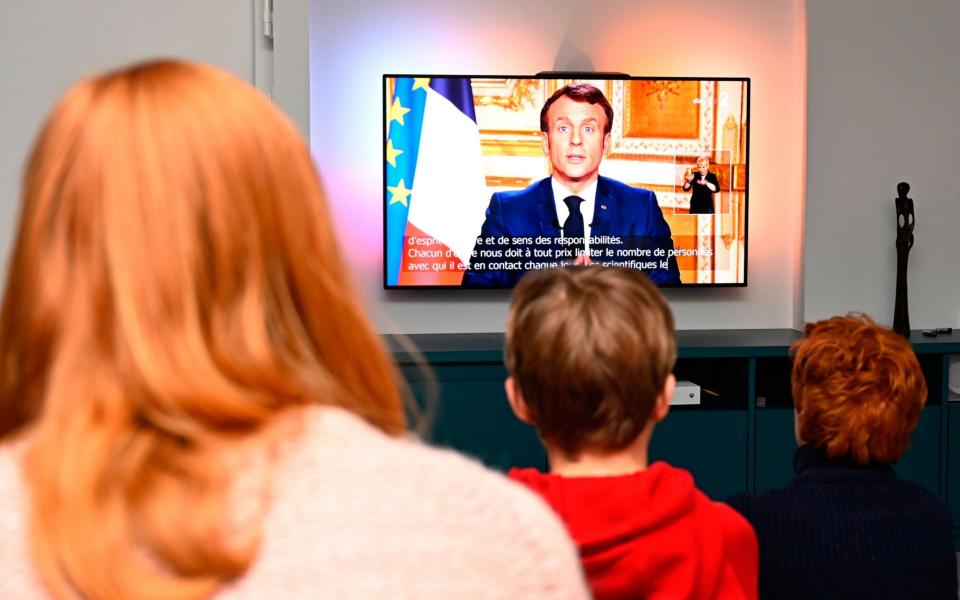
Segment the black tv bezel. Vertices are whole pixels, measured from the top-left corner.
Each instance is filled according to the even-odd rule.
[[[404,73],[384,73],[381,78],[381,98],[386,98],[388,78],[439,78],[542,79],[546,80],[567,79],[608,81],[615,80],[631,81],[656,80],[687,81],[733,81],[746,83],[746,105],[747,121],[744,204],[744,250],[743,281],[734,283],[700,283],[658,284],[659,289],[695,289],[744,288],[748,286],[749,258],[749,221],[750,169],[750,125],[751,120],[752,82],[750,77],[639,76],[616,72],[549,71],[532,75],[454,74],[422,73],[418,74]],[[387,269],[387,209],[388,205],[386,148],[387,130],[387,111],[386,102],[381,102],[382,152],[381,156],[382,172],[382,250],[381,255],[382,289],[386,291],[449,290],[512,290],[510,286],[476,286],[422,285],[411,286],[389,285]]]

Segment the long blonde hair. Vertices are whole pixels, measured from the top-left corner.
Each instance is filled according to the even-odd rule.
[[[78,83],[57,105],[42,130],[26,170],[19,226],[0,317],[0,438],[25,433],[25,472],[32,499],[31,540],[36,565],[48,588],[58,597],[113,598],[204,598],[247,569],[258,551],[255,542],[238,548],[224,540],[221,522],[230,480],[220,452],[238,439],[252,439],[288,409],[317,402],[345,407],[391,435],[405,430],[397,377],[352,288],[312,159],[293,127],[267,99],[241,80],[211,67],[164,60],[135,66]]]

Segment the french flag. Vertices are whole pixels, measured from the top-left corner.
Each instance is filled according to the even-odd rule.
[[[459,285],[467,266],[489,201],[482,161],[479,131],[477,124],[470,78],[396,78],[387,106],[386,181],[386,283],[390,286],[423,285]]]

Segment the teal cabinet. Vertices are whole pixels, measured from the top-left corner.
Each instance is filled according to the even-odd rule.
[[[758,408],[756,419],[757,451],[754,459],[756,466],[753,491],[760,492],[786,485],[794,477],[793,458],[797,446],[794,431],[794,412],[792,408]]]
[[[708,410],[698,411],[685,410],[673,412],[655,428],[650,449],[650,461],[662,460],[691,472],[699,488],[714,499],[723,499],[746,489],[747,484],[746,455],[746,439],[747,421],[744,411],[724,411]]]
[[[938,404],[924,409],[917,426],[911,437],[910,447],[894,468],[900,478],[915,482],[933,493],[942,496],[945,490],[941,490],[940,473],[941,420],[942,410]]]
[[[790,384],[791,364],[786,347],[782,355],[756,358],[754,403],[756,412],[755,421],[756,452],[753,458],[755,473],[752,490],[760,492],[787,484],[794,477],[793,460],[796,444],[793,403]]]
[[[502,363],[477,362],[479,363],[432,364],[433,377],[412,365],[401,366],[401,370],[415,396],[419,411],[411,411],[411,427],[421,431],[430,443],[455,449],[502,471],[515,466],[545,468],[547,463],[545,452],[533,428],[519,421],[513,414],[505,397],[504,386],[506,372]]]
[[[761,491],[786,484],[793,476],[792,458],[796,447],[790,386],[789,344],[800,338],[800,332],[788,330],[679,331],[676,377],[701,385],[701,405],[675,408],[655,429],[650,450],[651,460],[663,460],[690,471],[701,489],[718,501],[742,491]],[[400,337],[386,336],[397,363],[415,398],[414,404],[425,407],[426,420],[411,419],[427,442],[459,450],[501,471],[513,466],[546,467],[546,456],[534,430],[514,418],[504,395],[503,334],[472,334],[408,335],[420,354],[406,350]],[[928,339],[915,332],[911,339],[929,388],[928,403],[912,436],[909,450],[895,467],[901,478],[912,480],[945,499],[955,515],[955,538],[960,549],[960,402],[951,402],[947,382],[950,355],[960,354],[960,332]]]
[[[948,422],[947,467],[945,477],[945,491],[944,495],[953,515],[954,521],[954,540],[960,539],[960,402],[951,402],[948,406]]]
[[[746,409],[749,396],[748,384],[749,376],[747,363],[739,358],[701,352],[687,352],[691,348],[681,346],[679,358],[674,372],[678,380],[692,381],[701,387],[701,405],[673,407],[666,419],[657,425],[654,431],[650,449],[650,461],[661,460],[690,471],[698,487],[714,499],[722,499],[746,489],[749,477],[746,460],[748,453],[747,441],[748,421]]]

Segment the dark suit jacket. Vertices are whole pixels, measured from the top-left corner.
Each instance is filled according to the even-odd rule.
[[[526,271],[572,262],[572,250],[562,242],[550,177],[533,184],[524,190],[493,193],[468,269],[462,281],[464,287],[512,287]],[[675,258],[668,256],[673,247],[670,229],[663,216],[654,193],[601,176],[598,181],[591,232],[590,252],[593,263],[616,264],[640,269],[659,285],[680,284],[679,272]]]

